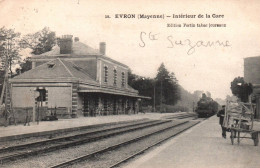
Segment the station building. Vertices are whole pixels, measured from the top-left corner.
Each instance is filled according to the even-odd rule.
[[[128,73],[129,67],[121,63],[110,58],[106,54],[106,44],[101,41],[99,50],[94,49],[80,42],[78,37],[73,40],[72,35],[64,35],[59,41],[59,45],[53,47],[51,51],[38,55],[32,56],[32,69],[15,77],[10,80],[12,91],[12,105],[18,116],[26,109],[32,109],[32,117],[35,121],[37,115],[41,118],[45,117],[42,113],[37,114],[37,108],[45,108],[45,110],[57,112],[58,118],[65,118],[83,116],[110,115],[127,114],[134,114],[139,112],[139,103],[142,98],[149,98],[138,95],[138,91],[132,88],[128,84]]]
[[[253,86],[253,93],[252,95],[255,100],[256,104],[256,113],[255,117],[258,119],[260,119],[260,56],[255,56],[257,57],[248,57],[244,59],[244,79],[247,83],[251,83]]]

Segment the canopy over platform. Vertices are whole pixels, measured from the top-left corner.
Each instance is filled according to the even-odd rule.
[[[110,94],[117,95],[126,96],[138,98],[147,99],[151,99],[151,97],[143,96],[139,95],[135,93],[132,93],[128,91],[120,91],[110,90],[103,88],[95,89],[94,87],[93,89],[89,88],[80,88],[78,92],[79,93],[101,93]]]

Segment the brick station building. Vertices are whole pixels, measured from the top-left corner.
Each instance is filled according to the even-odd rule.
[[[141,98],[149,98],[138,95],[138,91],[132,88],[127,84],[129,67],[106,56],[106,44],[101,41],[99,50],[94,49],[80,42],[78,37],[73,40],[71,35],[64,35],[59,41],[59,46],[54,46],[51,51],[38,55],[32,56],[32,69],[11,79],[12,93],[12,104],[17,113],[21,113],[25,109],[31,108],[34,121],[36,117],[37,105],[46,110],[57,110],[58,117],[69,117],[86,116],[107,115],[132,114],[139,112],[139,102]],[[41,110],[40,118],[43,118],[43,110]],[[36,98],[39,94],[40,96]]]
[[[253,86],[253,94],[252,94],[255,100],[256,104],[256,112],[255,117],[258,119],[260,119],[260,56],[255,56],[257,57],[248,57],[244,59],[244,78],[247,83],[251,83]]]

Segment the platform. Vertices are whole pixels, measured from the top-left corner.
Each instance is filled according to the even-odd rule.
[[[139,158],[134,160],[124,167],[129,168],[175,168],[260,168],[260,146],[254,146],[253,139],[242,139],[239,146],[236,141],[235,145],[231,145],[230,137],[230,133],[227,133],[227,139],[221,138],[221,128],[219,124],[218,117],[214,116],[199,124],[176,137],[170,140],[164,144],[150,151]],[[256,128],[254,129],[259,129],[259,123],[256,123]]]
[[[26,137],[44,135],[57,132],[63,132],[74,129],[79,129],[82,127],[94,125],[103,124],[114,122],[126,121],[133,120],[149,118],[150,119],[159,119],[169,115],[171,115],[169,116],[181,114],[179,113],[162,113],[164,114],[158,113],[138,113],[140,114],[122,115],[105,116],[89,117],[83,117],[68,119],[60,119],[57,121],[40,121],[39,124],[30,122],[30,126],[25,126],[21,124],[17,125],[18,126],[13,125],[6,127],[0,127],[0,144],[2,140],[3,141],[6,141],[15,139],[26,138]]]

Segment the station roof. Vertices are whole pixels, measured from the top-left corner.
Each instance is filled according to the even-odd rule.
[[[95,57],[113,62],[126,68],[130,68],[128,66],[113,59],[105,55],[100,54],[99,50],[97,49],[95,49],[79,41],[72,43],[72,53],[70,54],[60,54],[60,47],[57,45],[54,46],[51,51],[46,52],[39,55],[34,55],[30,58],[34,61],[38,61],[36,60],[42,61],[42,59],[47,60],[49,60],[59,58],[82,58],[91,57]]]
[[[100,54],[99,51],[99,50],[93,48],[79,41],[75,42],[73,42],[72,45],[72,54],[77,55],[95,55]],[[52,50],[41,54],[38,56],[52,56],[59,55],[60,53],[60,47],[57,45],[55,45],[52,49]]]
[[[69,60],[72,58],[79,59],[94,57],[92,58],[107,60],[122,66],[128,69],[128,66],[121,63],[101,54],[98,50],[91,47],[79,41],[73,41],[72,44],[72,50],[70,54],[60,54],[60,47],[57,45],[52,48],[52,50],[41,54],[32,56],[32,61],[48,61],[48,62],[38,66],[26,72],[11,79],[10,82],[17,83],[50,83],[54,82],[56,83],[63,82],[67,83],[78,82],[80,86],[84,86],[78,88],[80,92],[95,92],[111,94],[122,95],[136,97],[145,98],[149,97],[139,96],[138,91],[134,89],[128,85],[124,88],[111,87],[102,85],[92,76],[85,70],[81,68],[71,61]],[[90,86],[95,89],[86,89]]]
[[[127,85],[127,88],[109,88],[105,86],[101,86],[99,82],[94,79],[89,75],[87,71],[79,67],[72,62],[63,59],[58,58],[56,59],[48,62],[36,67],[36,68],[32,69],[21,74],[11,79],[10,80],[11,83],[41,83],[48,82],[48,83],[64,81],[62,82],[77,82],[81,85],[79,85],[79,91],[77,92],[94,92],[111,94],[128,96],[133,97],[137,97],[143,98],[145,97],[141,96],[138,95],[138,91]],[[89,88],[90,85],[93,88]]]
[[[98,82],[94,79],[84,70],[71,62],[63,60],[59,58],[56,59],[48,62],[28,71],[21,74],[13,78],[12,81],[14,81],[17,79],[44,79],[51,79],[55,80],[64,79],[74,79],[91,84],[95,84],[98,85]]]

